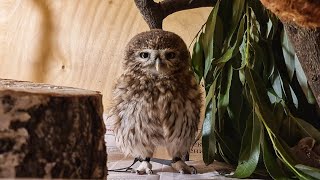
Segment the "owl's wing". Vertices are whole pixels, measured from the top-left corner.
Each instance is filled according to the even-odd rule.
[[[117,128],[115,127],[119,124],[120,120],[118,108],[121,104],[122,101],[123,103],[123,98],[125,97],[127,92],[127,88],[129,85],[127,80],[126,79],[125,75],[121,75],[118,79],[113,89],[111,102],[110,106],[107,111],[107,116],[105,120],[106,121],[105,123],[109,125],[111,125],[112,128]]]

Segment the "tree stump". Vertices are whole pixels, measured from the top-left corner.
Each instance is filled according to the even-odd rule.
[[[43,84],[37,84],[28,82],[0,79],[0,178],[27,177],[50,178],[104,178],[106,174],[106,161],[107,157],[104,139],[105,128],[103,122],[102,115],[103,111],[102,100],[102,95],[98,92],[66,87],[62,87]]]

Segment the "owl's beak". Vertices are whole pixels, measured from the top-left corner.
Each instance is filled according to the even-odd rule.
[[[156,71],[159,72],[160,64],[160,60],[161,59],[157,58],[155,63]]]

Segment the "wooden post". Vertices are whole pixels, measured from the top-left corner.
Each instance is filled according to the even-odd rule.
[[[101,94],[97,92],[79,89],[17,81],[0,79],[0,178],[28,177],[47,178],[104,178],[106,174],[106,150],[104,140],[105,129],[102,118],[103,107]]]

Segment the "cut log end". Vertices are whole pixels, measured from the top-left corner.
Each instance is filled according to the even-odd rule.
[[[100,97],[101,95],[99,92],[82,89],[75,88],[71,87],[65,87],[46,84],[33,83],[25,81],[19,81],[7,79],[0,79],[0,91],[6,91],[6,90],[19,92],[36,94],[60,96],[95,96]]]
[[[101,94],[97,92],[73,88],[56,86],[11,80],[4,80],[0,79],[0,177],[29,177],[52,178],[104,178],[106,174],[106,150],[104,140],[104,136],[105,130],[102,118],[103,107]]]

